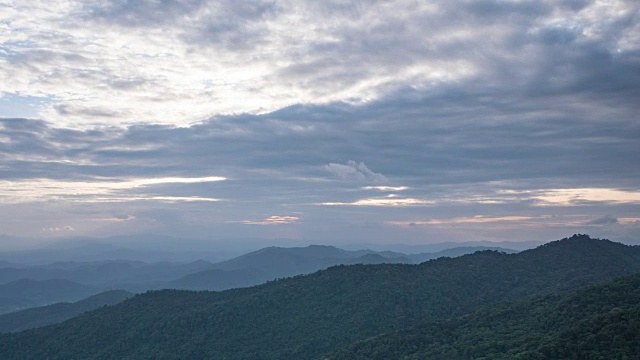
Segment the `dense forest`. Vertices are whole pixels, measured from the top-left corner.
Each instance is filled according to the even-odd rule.
[[[640,359],[640,275],[633,275],[602,284],[589,287],[561,295],[552,295],[492,306],[471,314],[443,321],[429,322],[414,328],[395,332],[352,344],[324,358],[325,360],[406,359],[608,359]]]
[[[637,309],[622,301],[627,292],[636,297],[638,279],[634,277],[572,293],[566,292],[622,276],[640,273],[640,249],[580,235],[554,242],[516,254],[482,251],[456,258],[443,258],[416,265],[393,264],[337,266],[309,275],[277,280],[255,287],[218,292],[165,290],[148,292],[129,299],[117,305],[98,309],[56,325],[0,336],[0,354],[3,359],[244,359],[316,359],[333,353],[332,358],[357,358],[359,350],[380,353],[381,358],[422,358],[431,351],[439,351],[434,358],[447,358],[446,353],[461,357],[494,358],[494,354],[519,355],[526,359],[537,359],[545,351],[568,352],[575,351],[564,347],[562,339],[574,337],[601,346],[607,342],[590,339],[588,334],[603,322],[616,321],[610,330],[621,349],[621,359],[636,350],[628,349],[630,339],[639,340],[633,331],[637,324]],[[483,333],[498,332],[495,338],[484,343]],[[571,308],[576,298],[584,305]],[[612,354],[599,346],[596,351]],[[528,328],[530,320],[539,324]]]

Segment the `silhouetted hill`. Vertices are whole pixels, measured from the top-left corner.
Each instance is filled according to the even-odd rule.
[[[442,258],[417,265],[394,264],[337,266],[309,275],[275,281],[255,287],[216,292],[197,292],[170,290],[150,292],[136,296],[117,305],[89,312],[61,324],[0,336],[0,353],[4,359],[50,358],[117,359],[127,358],[146,359],[224,358],[245,359],[313,359],[357,341],[425,323],[472,313],[488,305],[519,300],[532,295],[555,294],[616,277],[640,272],[640,249],[584,236],[570,238],[516,254],[483,251],[457,258]]]
[[[518,251],[510,249],[499,247],[495,247],[476,246],[472,247],[457,247],[436,252],[430,253],[423,253],[408,255],[413,263],[419,263],[430,260],[435,259],[442,257],[457,257],[468,254],[471,254],[478,251],[484,251],[488,250],[493,251],[504,252],[509,254],[513,253],[517,253]]]
[[[640,359],[640,275],[634,275],[560,295],[554,295],[519,301],[515,303],[496,305],[470,315],[443,321],[429,322],[414,328],[382,335],[352,344],[323,359],[330,360],[442,359]]]
[[[120,302],[129,297],[134,295],[124,290],[111,290],[98,294],[94,295],[74,303],[63,302],[41,307],[35,307],[11,313],[0,315],[0,332],[15,332],[62,322],[87,311],[93,310],[106,305],[112,305]]]
[[[4,284],[0,284],[0,313],[6,313],[32,307],[67,301],[77,301],[81,299],[100,292],[100,290],[95,288],[82,285],[71,281],[65,280],[55,279],[40,281],[28,279],[21,279]]]
[[[382,251],[389,250],[406,254],[435,253],[454,248],[471,247],[500,248],[509,249],[517,251],[521,251],[535,248],[545,243],[547,241],[521,241],[517,242],[511,241],[468,241],[464,242],[445,242],[421,244],[386,243],[379,244],[367,243],[348,243],[340,247],[348,250],[359,249],[369,249],[377,251]]]

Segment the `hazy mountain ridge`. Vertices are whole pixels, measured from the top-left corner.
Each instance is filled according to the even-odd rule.
[[[133,297],[115,306],[90,312],[58,325],[0,337],[0,353],[7,359],[39,358],[45,350],[50,358],[149,358],[176,359],[187,358],[280,359],[284,358],[313,359],[352,343],[376,335],[473,312],[485,306],[520,299],[530,295],[555,294],[616,277],[640,272],[640,249],[584,236],[577,236],[517,254],[484,251],[456,258],[443,258],[416,265],[397,264],[338,266],[309,275],[274,281],[258,286],[215,293],[168,290],[151,292]]]
[[[20,279],[4,284],[0,284],[0,313],[6,313],[32,307],[46,305],[59,302],[73,301],[77,301],[100,292],[100,289],[79,284],[68,280],[54,279],[43,280],[41,281],[29,279]]]
[[[345,250],[325,245],[312,245],[305,247],[295,247],[291,248],[273,247],[264,248],[226,261],[214,264],[209,269],[166,283],[158,284],[155,288],[170,288],[192,290],[220,290],[257,285],[274,279],[312,273],[336,265],[399,263],[410,264],[424,261],[444,256],[458,256],[485,249],[483,247],[451,249],[431,254],[426,253],[410,255],[389,251],[358,250],[354,251]],[[504,251],[513,252],[513,250],[497,248]]]
[[[94,294],[103,289],[123,289],[134,292],[140,292],[152,289],[172,288],[194,290],[220,290],[257,285],[274,279],[310,273],[332,266],[341,264],[410,263],[414,261],[403,254],[389,251],[377,252],[369,250],[349,251],[330,246],[312,245],[305,247],[286,248],[278,247],[268,247],[222,262],[214,264],[204,260],[199,260],[188,263],[160,262],[148,263],[141,261],[115,260],[88,262],[65,261],[42,265],[27,265],[5,264],[11,267],[0,267],[0,283],[26,279],[42,281],[49,280],[65,280],[96,288]],[[32,299],[27,296],[15,299],[2,310],[6,312],[63,301],[76,301],[78,297],[55,297],[49,300]],[[466,252],[471,252],[477,248],[458,248],[455,255]],[[432,256],[444,255],[445,251]],[[424,258],[425,254],[416,255]]]
[[[0,332],[16,332],[62,322],[87,311],[93,310],[106,305],[114,305],[134,295],[124,290],[110,290],[89,297],[74,303],[64,302],[40,307],[36,307],[6,314],[0,315]]]
[[[59,262],[46,265],[16,268],[12,267],[6,268],[0,268],[0,282],[7,282],[22,278],[38,280],[64,279],[89,286],[117,288],[125,287],[134,290],[138,288],[145,290],[151,288],[151,284],[175,279],[211,267],[212,263],[201,260],[189,263],[176,263],[164,262],[148,263],[137,261],[113,260],[109,261],[89,262]]]

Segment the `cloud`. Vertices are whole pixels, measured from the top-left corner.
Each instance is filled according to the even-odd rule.
[[[620,223],[617,218],[608,215],[603,217],[591,220],[587,222],[587,225],[607,225],[618,224]]]
[[[389,239],[410,228],[384,227],[387,220],[464,219],[480,214],[490,219],[512,214],[537,218],[559,210],[567,218],[503,222],[539,228],[528,237],[560,238],[582,226],[604,214],[615,214],[620,226],[590,226],[588,230],[633,238],[637,211],[639,140],[640,52],[640,3],[629,1],[373,1],[365,4],[355,1],[298,2],[290,1],[116,1],[100,2],[11,2],[0,10],[0,78],[4,79],[0,97],[0,228],[23,234],[69,222],[81,233],[104,226],[115,212],[141,219],[153,209],[171,214],[157,218],[153,230],[180,233],[261,235],[266,228],[229,224],[237,219],[252,219],[248,214],[294,213],[305,210],[305,221],[294,227],[270,227],[269,231],[301,230],[285,236],[336,238],[338,232]],[[490,234],[491,223],[465,223],[475,231],[432,233],[429,226],[413,227],[416,241],[428,238],[506,238],[526,236],[516,231]],[[112,221],[102,233],[147,230],[140,221]],[[211,176],[228,181],[203,181]]]
[[[69,226],[62,226],[60,227],[51,227],[43,228],[42,231],[45,232],[53,233],[66,232],[74,231],[75,230],[73,227]]]
[[[301,219],[297,216],[278,216],[274,215],[266,218],[263,220],[258,221],[250,220],[245,220],[239,222],[249,225],[281,225],[292,224],[296,223]]]
[[[402,186],[366,186],[361,188],[364,190],[374,190],[386,192],[391,192],[408,190],[409,188],[410,187]]]
[[[376,101],[407,88],[432,90],[463,82],[472,87],[485,83],[487,89],[506,87],[529,94],[579,92],[605,95],[616,89],[628,95],[637,95],[638,65],[635,57],[640,37],[640,27],[635,19],[639,5],[628,1],[497,2],[493,1],[466,2],[374,1],[364,6],[358,1],[312,3],[305,2],[254,0],[242,4],[232,1],[167,1],[51,2],[41,1],[17,2],[3,5],[0,51],[0,70],[6,94],[50,99],[39,114],[61,124],[85,127],[92,124],[126,124],[148,122],[187,126],[214,115],[249,112],[257,115],[297,104],[326,104],[336,102],[360,104]],[[620,96],[609,95],[612,101],[620,101]]]
[[[151,200],[155,201],[174,202],[185,201],[189,202],[196,201],[203,201],[214,202],[220,200],[215,198],[195,196],[167,196],[149,193],[147,188],[152,188],[159,185],[176,184],[188,184],[224,181],[224,177],[210,177],[183,178],[179,177],[118,179],[114,178],[95,178],[90,181],[69,181],[50,179],[13,180],[0,180],[0,198],[6,203],[18,203],[54,200],[58,201],[62,200],[76,202],[119,202]]]
[[[631,191],[608,188],[579,188],[575,189],[554,189],[542,190],[532,193],[531,198],[540,202],[536,205],[543,206],[576,206],[583,205],[590,202],[598,202],[622,204],[627,203],[640,203],[640,191]]]
[[[357,182],[363,182],[384,183],[389,180],[383,175],[372,171],[362,162],[358,163],[350,159],[346,164],[330,163],[323,167],[335,176],[343,180]]]
[[[421,199],[402,197],[398,197],[397,195],[391,194],[386,197],[378,198],[369,198],[361,199],[351,202],[324,202],[317,205],[330,206],[358,206],[381,207],[398,207],[431,205],[435,203],[434,201]]]
[[[136,219],[136,217],[131,215],[123,214],[113,214],[113,219],[115,219],[117,221],[123,221],[132,220]]]
[[[536,219],[535,217],[527,216],[512,216],[492,217],[477,215],[478,216],[447,219],[436,219],[412,221],[387,221],[386,223],[394,225],[403,226],[433,225],[444,225],[467,224],[497,223],[508,222],[525,222]]]

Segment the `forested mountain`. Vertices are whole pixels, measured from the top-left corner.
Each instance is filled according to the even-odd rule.
[[[561,295],[557,294],[519,301],[515,303],[495,305],[472,314],[448,320],[428,322],[417,327],[382,335],[352,344],[323,359],[330,360],[445,359],[449,360],[464,359],[640,359],[640,275],[636,274]]]
[[[215,293],[168,290],[150,292],[136,296],[117,305],[90,312],[57,325],[0,336],[0,354],[3,359],[120,359],[125,358],[148,359],[199,359],[203,358],[252,359],[314,359],[360,340],[429,322],[436,321],[473,313],[484,306],[522,299],[532,295],[555,294],[616,277],[640,272],[640,249],[584,236],[576,236],[516,254],[483,251],[457,258],[443,258],[418,265],[403,265],[395,264],[338,266],[309,275],[270,282],[264,285]]]
[[[388,251],[376,252],[370,250],[348,251],[331,246],[315,245],[304,247],[285,248],[277,247],[270,247],[246,254],[230,260],[214,264],[207,270],[201,271],[167,283],[159,284],[157,288],[185,289],[190,290],[220,290],[257,285],[273,279],[312,273],[335,265],[350,264],[412,263],[412,260],[403,254]]]
[[[320,270],[337,265],[366,264],[381,264],[385,263],[394,264],[411,264],[445,256],[454,257],[475,252],[486,248],[457,248],[434,253],[426,253],[410,255],[389,251],[378,251],[366,250],[348,251],[331,246],[317,245],[311,245],[306,247],[295,247],[291,248],[273,247],[264,248],[229,260],[211,265],[209,269],[185,276],[176,280],[156,285],[156,289],[165,288],[195,290],[224,290],[261,284],[269,280],[311,273]],[[515,251],[497,248],[511,252]]]
[[[248,269],[226,270],[214,269],[206,270],[185,276],[176,280],[159,284],[155,288],[162,289],[175,289],[198,290],[225,290],[235,288],[247,287],[260,284],[275,278],[269,277],[265,272],[255,269],[250,268]]]
[[[0,262],[0,284],[22,279],[43,280],[61,279],[99,288],[124,289],[137,292],[153,289],[171,288],[201,290],[219,290],[256,285],[273,279],[311,273],[331,266],[343,264],[414,263],[443,256],[458,256],[484,248],[458,248],[431,254],[421,254],[409,255],[388,251],[377,252],[369,250],[349,251],[330,246],[313,245],[305,247],[284,248],[278,247],[269,247],[225,261],[213,264],[207,261],[200,260],[187,263],[165,262],[146,263],[141,261],[111,260],[88,262],[57,262],[45,265],[24,265]],[[19,307],[27,307],[27,303]]]
[[[40,306],[59,302],[72,301],[77,301],[100,292],[99,289],[82,285],[68,280],[53,279],[40,281],[28,279],[21,279],[4,284],[0,284],[0,314],[19,310],[31,307]]]
[[[442,250],[437,252],[427,253],[412,254],[408,256],[413,263],[422,263],[422,262],[443,257],[458,257],[464,255],[473,253],[479,251],[483,251],[487,250],[494,251],[505,252],[510,254],[513,253],[517,253],[517,251],[515,250],[499,247],[474,246],[472,247],[458,247]]]
[[[94,295],[74,303],[64,302],[40,307],[36,307],[6,314],[0,315],[0,332],[15,332],[38,327],[44,326],[61,322],[88,311],[96,309],[105,305],[112,305],[120,302],[134,295],[126,291],[120,290],[111,290],[98,294]]]

